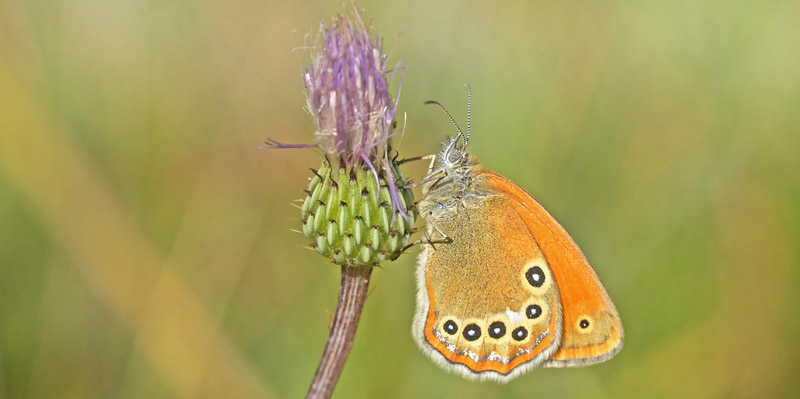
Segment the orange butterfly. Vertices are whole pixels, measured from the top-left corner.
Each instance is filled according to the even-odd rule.
[[[424,199],[418,204],[420,212],[427,222],[428,244],[423,246],[417,269],[418,297],[412,334],[422,350],[439,365],[471,379],[507,381],[534,367],[567,367],[589,365],[610,359],[622,348],[623,330],[619,316],[603,285],[579,248],[562,226],[529,194],[505,177],[482,169],[477,160],[465,152],[469,136],[469,107],[467,136],[461,132],[454,138],[445,140],[428,173],[422,181]]]

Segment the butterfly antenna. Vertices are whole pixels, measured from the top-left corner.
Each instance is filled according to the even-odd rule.
[[[467,129],[466,138],[464,141],[463,145],[462,150],[466,149],[468,142],[470,134],[470,121],[471,99],[471,87],[468,85],[470,84],[466,84],[464,85],[468,92],[467,116]]]
[[[443,105],[436,101],[430,100],[423,103],[427,105],[430,104],[434,104],[439,106],[447,115],[460,133],[454,142],[458,142],[457,141],[458,138],[463,137],[463,133],[461,129],[449,112],[446,109]]]

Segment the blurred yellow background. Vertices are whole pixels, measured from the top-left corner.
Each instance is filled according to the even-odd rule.
[[[440,111],[422,103],[436,98],[465,122],[466,82],[474,88],[472,150],[488,169],[504,174],[531,192],[568,229],[590,259],[618,307],[627,333],[624,350],[612,361],[584,369],[537,369],[506,385],[467,382],[434,366],[416,347],[409,333],[415,298],[413,253],[376,270],[355,345],[334,395],[340,398],[671,397],[797,397],[800,366],[798,265],[800,229],[800,2],[697,1],[633,2],[359,2],[406,71],[399,110],[408,114],[408,128],[398,148],[407,157],[432,153],[453,127]],[[305,37],[343,8],[343,3],[316,1],[10,1],[0,2],[0,398],[290,398],[304,396],[323,348],[337,293],[340,271],[304,246],[292,200],[298,198],[320,156],[311,150],[253,151],[267,137],[290,143],[310,142],[312,125],[302,94]],[[405,175],[419,179],[426,165],[409,165]]]

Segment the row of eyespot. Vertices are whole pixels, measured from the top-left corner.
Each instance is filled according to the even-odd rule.
[[[543,271],[539,266],[535,266],[528,269],[525,274],[526,279],[532,287],[540,287],[544,284],[545,276]],[[477,324],[471,323],[465,327],[462,334],[467,341],[476,341],[481,335],[481,329]],[[496,339],[503,337],[506,333],[506,327],[504,323],[499,321],[495,321],[489,325],[489,336]],[[535,319],[541,316],[542,310],[540,305],[529,305],[526,309],[526,316],[530,319]],[[512,337],[518,341],[523,341],[528,335],[528,331],[523,327],[517,327],[512,332]],[[445,331],[450,335],[455,335],[458,331],[458,325],[452,320],[447,320],[443,326]]]
[[[476,341],[481,335],[481,329],[477,324],[471,323],[466,326],[462,333],[463,337],[468,341]],[[503,337],[506,333],[506,327],[504,323],[500,321],[495,321],[489,325],[488,332],[489,336],[496,339]],[[535,319],[541,316],[542,310],[540,305],[529,305],[526,309],[526,316],[530,319]],[[525,327],[517,327],[511,333],[513,338],[518,341],[523,341],[529,333]],[[458,325],[452,320],[447,320],[443,326],[445,331],[450,335],[455,335],[458,331]]]

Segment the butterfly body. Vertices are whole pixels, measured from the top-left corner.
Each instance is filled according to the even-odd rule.
[[[562,227],[529,194],[505,177],[482,169],[476,158],[468,156],[458,144],[460,135],[444,142],[432,168],[424,179],[423,198],[418,207],[427,224],[427,234],[431,243],[423,245],[417,270],[418,297],[413,334],[420,347],[437,363],[470,379],[507,381],[534,366],[557,367],[586,365],[606,360],[618,352],[622,344],[623,332],[617,311],[596,275],[578,247]]]

